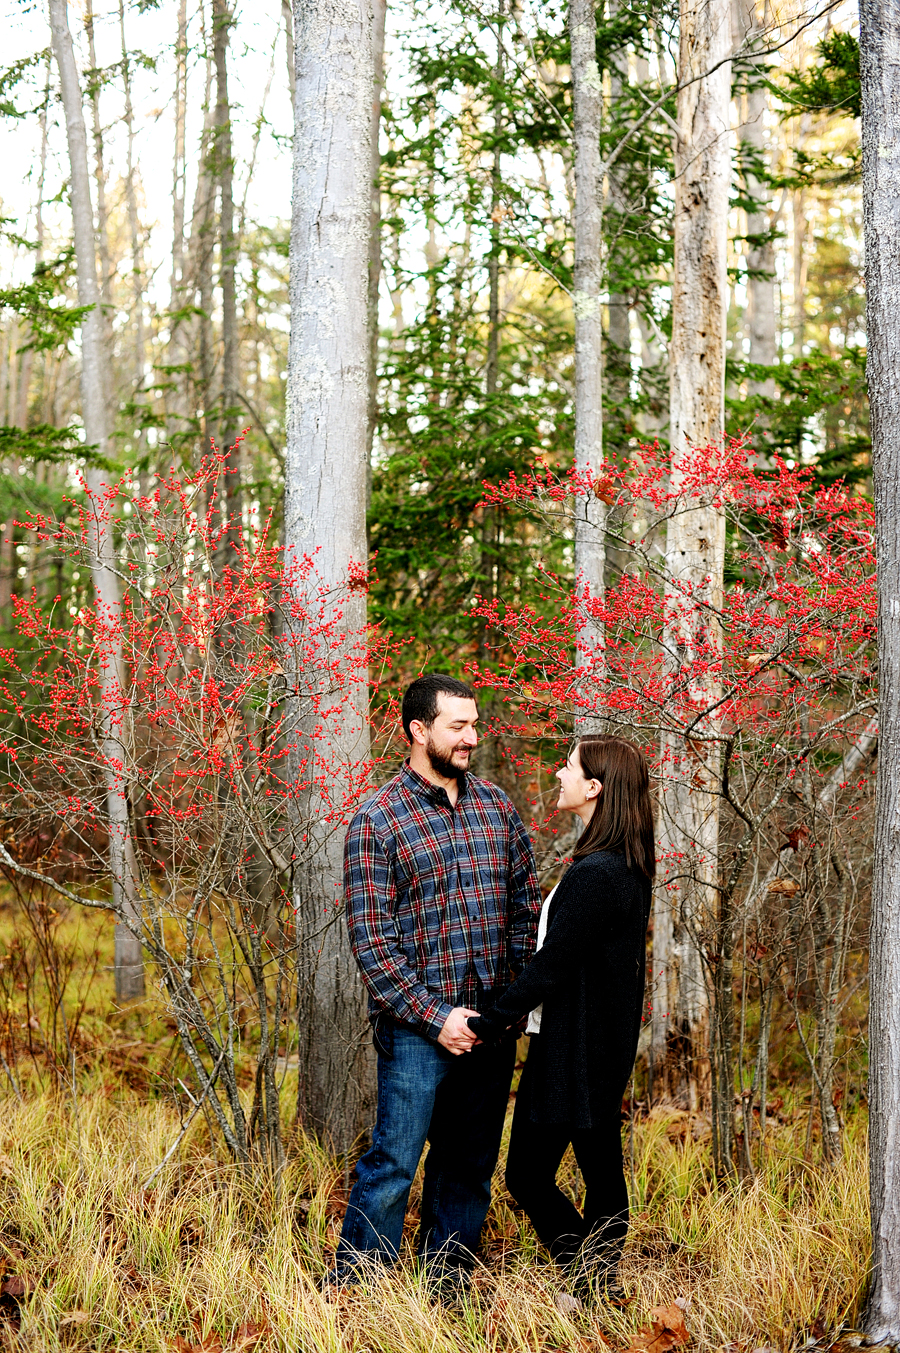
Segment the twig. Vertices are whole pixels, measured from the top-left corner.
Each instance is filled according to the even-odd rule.
[[[225,1054],[225,1048],[223,1048],[212,1074],[203,1090],[199,1100],[194,1099],[183,1083],[179,1080],[194,1105],[178,1136],[169,1149],[159,1164],[150,1174],[142,1186],[142,1190],[147,1190],[181,1144],[193,1120],[202,1107],[207,1095],[217,1078],[220,1066]]]
[[[20,1103],[24,1103],[23,1097],[14,1075],[7,1063],[2,1053],[0,1053],[0,1064],[8,1078],[15,1094]]]
[[[52,889],[69,900],[79,905],[87,905],[107,910],[111,909],[110,903],[80,896],[65,887],[52,878],[17,863],[8,852],[4,844],[0,841],[0,859],[9,868],[15,872],[40,883]]]

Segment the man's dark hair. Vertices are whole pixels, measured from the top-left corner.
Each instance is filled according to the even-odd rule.
[[[409,742],[412,743],[411,722],[415,720],[421,722],[427,727],[431,727],[438,713],[438,697],[442,694],[475,700],[475,695],[471,687],[457,678],[439,673],[431,673],[419,677],[409,686],[404,694],[402,704],[402,720],[403,728]]]

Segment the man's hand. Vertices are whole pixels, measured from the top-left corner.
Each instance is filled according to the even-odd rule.
[[[477,1016],[478,1012],[472,1009],[459,1007],[453,1009],[444,1024],[438,1037],[438,1043],[456,1056],[469,1051],[481,1041],[469,1027],[466,1022],[467,1018],[471,1016]]]

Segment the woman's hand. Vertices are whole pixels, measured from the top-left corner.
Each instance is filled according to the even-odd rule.
[[[501,1021],[494,1019],[488,1014],[469,1016],[466,1022],[469,1028],[479,1039],[486,1042],[499,1040],[510,1026],[504,1025]]]

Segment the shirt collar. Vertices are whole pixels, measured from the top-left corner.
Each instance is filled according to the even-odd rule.
[[[407,758],[404,762],[400,772],[400,777],[406,787],[420,796],[426,798],[435,805],[442,805],[451,803],[444,788],[434,784],[413,769]],[[459,782],[458,802],[467,797],[469,792],[468,775],[464,774]]]

